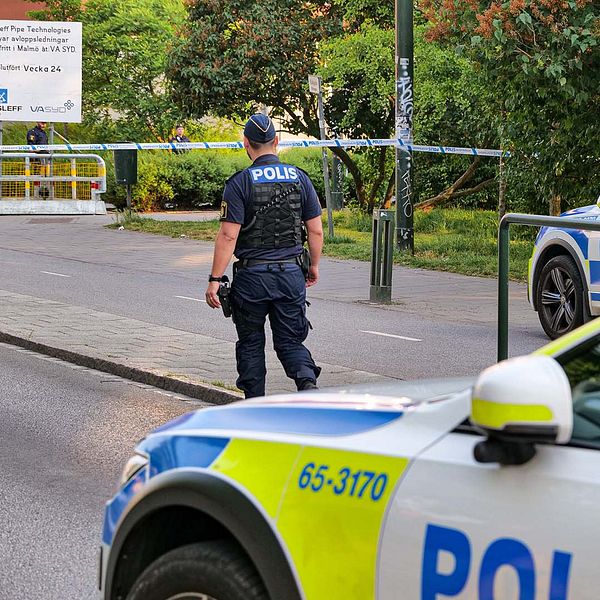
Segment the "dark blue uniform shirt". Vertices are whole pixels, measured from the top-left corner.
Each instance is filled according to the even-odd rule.
[[[257,167],[282,164],[276,155],[269,154],[258,157],[251,167],[237,173],[227,181],[224,189],[221,216],[221,221],[241,224],[242,228],[250,218],[246,219],[246,216],[252,214],[252,178],[251,169]],[[316,191],[308,175],[300,169],[294,168],[301,185],[302,222],[305,222],[313,218],[320,216],[322,211]],[[282,260],[300,255],[302,251],[302,246],[298,245],[290,248],[236,248],[235,254],[237,258],[248,258],[268,260]]]
[[[48,137],[46,131],[43,130],[36,126],[27,132],[27,143],[34,145],[48,145]]]

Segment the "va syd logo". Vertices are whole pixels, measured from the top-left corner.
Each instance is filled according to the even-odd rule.
[[[63,114],[72,110],[76,105],[69,99],[61,106],[43,106],[39,105],[35,106],[30,105],[31,112],[38,113],[36,112],[45,113]]]
[[[0,104],[8,104],[8,89],[6,88],[0,88]]]

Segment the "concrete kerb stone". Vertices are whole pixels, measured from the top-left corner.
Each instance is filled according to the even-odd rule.
[[[0,331],[0,342],[6,343],[17,346],[82,366],[125,378],[131,380],[195,398],[211,404],[224,405],[242,399],[242,395],[207,383],[190,382],[183,379],[129,366],[108,360],[34,341],[25,337],[17,336]]]

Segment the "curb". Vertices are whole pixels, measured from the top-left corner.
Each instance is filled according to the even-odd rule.
[[[205,402],[217,405],[222,405],[241,400],[241,396],[207,383],[194,383],[177,378],[159,374],[139,368],[127,366],[116,362],[52,346],[21,337],[6,333],[0,331],[0,342],[17,346],[75,364],[125,378],[140,383],[146,384],[169,391],[186,395]]]

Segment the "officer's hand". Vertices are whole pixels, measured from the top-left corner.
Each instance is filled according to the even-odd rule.
[[[221,305],[217,295],[217,292],[219,288],[219,282],[209,282],[205,295],[207,304],[212,308],[221,308]]]
[[[314,285],[318,282],[319,276],[319,268],[316,266],[311,265],[309,268],[308,275],[306,282],[306,287],[309,287]]]

